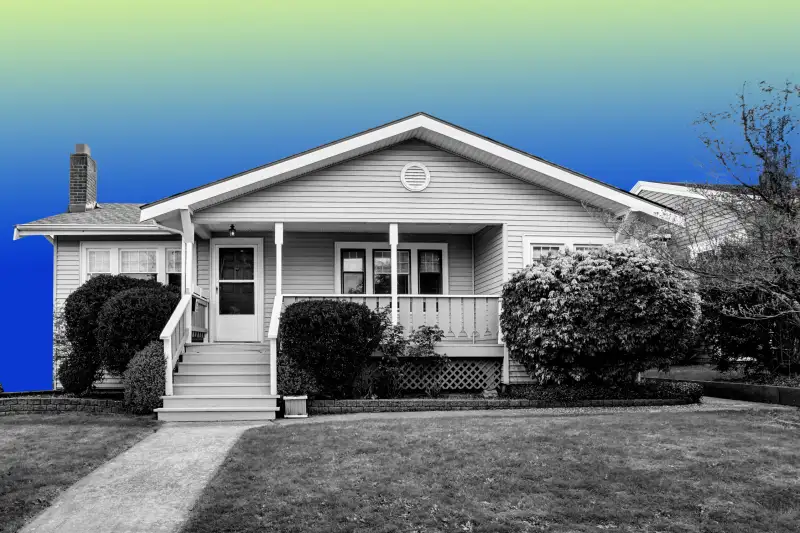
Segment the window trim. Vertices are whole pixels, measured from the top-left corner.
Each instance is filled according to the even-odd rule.
[[[441,250],[442,254],[443,272],[442,284],[443,288],[443,295],[450,295],[448,243],[401,242],[397,246],[398,250],[409,250],[411,254],[411,259],[409,278],[410,286],[408,295],[418,295],[417,265],[418,259],[418,250]],[[336,241],[334,245],[334,269],[333,294],[339,295],[342,286],[341,255],[341,249],[355,249],[364,250],[366,257],[371,258],[374,250],[381,250],[392,249],[388,241],[362,242]],[[369,289],[374,291],[373,261],[369,260],[366,264],[366,278],[369,282]],[[377,296],[371,293],[366,293],[365,296]]]
[[[178,250],[182,252],[181,242],[176,241],[80,241],[80,285],[87,281],[88,271],[88,251],[109,251],[110,255],[109,259],[110,275],[117,275],[121,273],[121,252],[137,250],[156,250],[156,280],[164,285],[168,284],[167,267],[167,250]]]
[[[597,245],[605,245],[614,243],[614,237],[593,237],[571,236],[561,236],[530,234],[525,234],[523,237],[523,267],[529,266],[532,262],[531,246],[535,244],[552,246],[557,244],[561,251],[569,250],[574,251],[574,246]]]

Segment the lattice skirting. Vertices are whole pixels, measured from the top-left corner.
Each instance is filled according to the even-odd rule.
[[[428,388],[435,387],[440,381],[442,390],[451,391],[478,391],[495,389],[500,383],[502,375],[502,358],[450,358],[450,363],[438,369],[435,362],[422,359],[408,359],[403,361],[401,365],[402,377],[400,381],[401,390],[412,391],[423,391]]]

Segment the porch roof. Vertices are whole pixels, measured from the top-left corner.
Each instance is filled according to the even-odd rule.
[[[142,206],[141,220],[161,219],[180,209],[202,209],[345,161],[413,139],[417,139],[449,152],[517,178],[619,215],[633,211],[682,225],[682,215],[665,206],[529,154],[423,113],[419,113],[295,155]]]

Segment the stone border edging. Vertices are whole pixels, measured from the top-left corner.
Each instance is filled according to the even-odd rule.
[[[646,378],[653,381],[665,381],[695,383],[703,387],[704,395],[735,400],[784,405],[800,407],[800,388],[752,384],[734,382],[686,380],[663,378]]]
[[[41,397],[27,397],[19,396],[8,398],[0,398],[0,416],[19,414],[47,414],[65,412],[85,412],[115,414],[124,414],[128,412],[121,401],[113,400],[78,398]]]
[[[463,399],[459,400],[427,399],[390,399],[378,400],[357,399],[353,400],[310,400],[308,408],[311,415],[374,412],[435,411],[481,410],[502,409],[594,407],[619,407],[681,405],[693,403],[682,399],[655,399],[585,400],[569,402],[560,402],[518,399]]]

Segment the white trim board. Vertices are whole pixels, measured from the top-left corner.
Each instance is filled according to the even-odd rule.
[[[523,260],[524,266],[530,265],[532,261],[531,254],[531,245],[535,244],[550,245],[559,245],[560,250],[574,250],[574,246],[587,245],[603,245],[614,244],[614,237],[603,238],[593,237],[540,235],[532,234],[523,234]]]
[[[400,242],[397,246],[397,250],[410,250],[410,269],[409,278],[411,295],[418,295],[418,250],[438,250],[442,252],[442,285],[443,295],[450,295],[449,278],[449,260],[447,243],[440,243]],[[338,295],[341,291],[341,249],[365,249],[366,259],[365,284],[369,283],[370,291],[366,292],[371,295],[373,288],[373,250],[390,250],[390,244],[386,242],[335,242],[334,249],[334,281],[333,292]]]
[[[667,208],[627,192],[563,168],[422,113],[419,113],[394,122],[247,172],[143,206],[140,221],[154,219],[179,209],[205,207],[331,165],[407,140],[416,138],[435,145],[437,140],[456,144],[471,151],[476,162],[490,166],[493,161],[502,160],[520,170],[517,177],[567,196],[569,191],[580,190],[607,204],[613,204],[613,209],[618,215],[631,208],[655,217],[675,221],[682,218]],[[547,178],[550,187],[543,183],[542,176]]]

